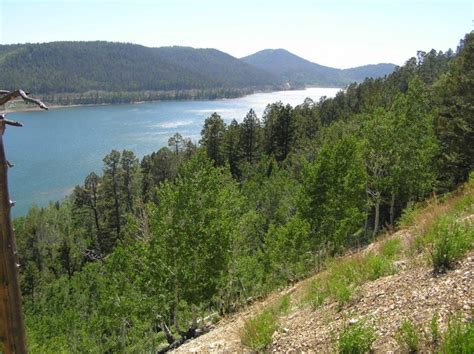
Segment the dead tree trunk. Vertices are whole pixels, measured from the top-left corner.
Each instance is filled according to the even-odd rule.
[[[6,354],[13,353],[26,353],[26,339],[23,321],[23,317],[20,288],[19,283],[19,264],[14,233],[11,222],[10,211],[13,204],[9,198],[7,172],[8,168],[12,166],[6,159],[3,141],[3,135],[6,125],[19,126],[22,124],[5,119],[5,114],[0,115],[0,338],[2,342],[1,351]],[[28,97],[24,91],[18,90],[12,92],[0,90],[0,106],[11,100],[20,97],[25,101],[34,103],[44,109],[48,109],[41,101]]]
[[[0,237],[1,246],[0,251],[1,255],[0,260],[0,304],[1,310],[0,333],[3,343],[3,351],[6,353],[26,353],[26,345],[25,334],[22,315],[22,308],[18,276],[18,257],[16,251],[16,245],[10,217],[10,212],[11,204],[8,191],[7,173],[8,165],[5,155],[3,140],[3,133],[5,129],[5,120],[1,118],[0,123]]]

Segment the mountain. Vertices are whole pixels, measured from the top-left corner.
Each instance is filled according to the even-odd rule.
[[[347,78],[348,78],[352,81],[360,82],[364,80],[365,78],[370,77],[375,78],[379,77],[383,77],[388,74],[392,73],[396,66],[390,63],[380,63],[378,64],[373,64],[356,67],[342,70],[342,75]]]
[[[91,90],[110,91],[114,92],[206,89],[227,88],[276,88],[280,80],[268,73],[215,49],[197,49],[180,47],[150,48],[139,45],[122,43],[98,42],[61,42],[0,46],[0,82],[8,89],[23,87],[38,94],[87,92]]]
[[[241,60],[278,77],[293,86],[298,85],[332,86],[339,87],[344,86],[354,81],[361,82],[367,77],[382,77],[392,72],[395,68],[395,64],[383,64],[369,65],[348,69],[339,69],[325,66],[314,63],[302,58],[283,49],[266,49],[245,57],[241,58]]]
[[[369,65],[361,67],[343,70],[316,64],[299,57],[285,50],[264,50],[247,57],[239,59],[215,49],[197,49],[189,47],[168,47],[152,48],[134,44],[95,41],[93,42],[56,42],[37,44],[0,45],[0,80],[2,89],[14,89],[21,87],[37,95],[42,95],[48,101],[62,104],[81,103],[126,102],[145,100],[176,98],[206,98],[239,96],[258,90],[273,90],[302,87],[306,85],[342,87],[354,81],[361,81],[368,76],[383,76],[393,70],[394,65],[390,64]]]

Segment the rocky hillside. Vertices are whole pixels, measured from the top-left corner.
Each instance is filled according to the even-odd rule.
[[[340,258],[329,260],[323,270],[312,277],[280,291],[269,295],[266,299],[253,304],[236,314],[222,320],[208,333],[178,348],[177,352],[238,352],[264,349],[275,352],[303,351],[308,352],[331,352],[357,348],[364,351],[370,348],[376,352],[400,351],[405,352],[416,350],[424,352],[471,352],[474,347],[473,309],[474,303],[474,186],[472,182],[444,201],[433,199],[421,208],[411,210],[403,216],[400,223],[402,227],[399,231],[385,234],[367,247]]]

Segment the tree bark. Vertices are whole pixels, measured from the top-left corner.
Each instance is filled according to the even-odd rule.
[[[390,219],[390,226],[393,226],[394,222],[395,214],[395,201],[396,197],[395,195],[395,191],[392,191],[391,195],[391,199],[389,215]]]
[[[0,121],[0,240],[0,253],[0,337],[3,343],[3,351],[5,354],[12,353],[26,353],[26,339],[23,321],[21,297],[19,284],[18,263],[18,259],[15,239],[11,222],[10,214],[11,204],[8,191],[7,171],[8,167],[5,155],[3,140],[3,134],[5,127],[5,123],[2,118]]]
[[[375,201],[375,211],[374,224],[373,237],[374,237],[378,234],[379,230],[380,214],[380,196],[377,196],[376,200]]]
[[[10,211],[12,204],[9,197],[7,171],[10,164],[6,159],[3,141],[3,135],[6,125],[17,126],[23,126],[19,123],[5,119],[5,114],[0,114],[0,254],[0,339],[2,343],[1,351],[6,354],[15,353],[26,353],[26,337],[24,327],[18,268],[19,264],[16,248],[16,242],[11,222]],[[43,109],[48,110],[47,106],[41,101],[28,96],[23,90],[19,89],[15,91],[0,90],[0,106],[20,96],[26,102],[34,103]]]

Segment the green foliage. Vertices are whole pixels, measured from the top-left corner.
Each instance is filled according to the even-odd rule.
[[[238,90],[255,88],[278,87],[280,80],[264,71],[248,65],[229,55],[214,49],[197,49],[181,47],[152,48],[126,43],[96,42],[61,42],[4,46],[0,50],[9,53],[1,60],[0,81],[6,84],[8,89],[23,87],[34,92],[47,95],[55,100],[75,100],[66,103],[91,103],[112,102],[118,103],[158,99],[198,98],[203,96],[211,99],[217,97],[234,97],[246,92]],[[21,70],[28,67],[28,74]]]
[[[357,231],[361,228],[365,215],[365,191],[366,177],[359,147],[355,138],[348,136],[330,144],[325,144],[321,149],[314,163],[308,164],[304,172],[303,191],[303,214],[310,222],[317,238],[317,244],[313,244],[314,248],[322,244],[327,244],[333,253],[341,252],[342,248],[353,240]]]
[[[306,274],[312,262],[311,244],[310,233],[310,228],[309,224],[298,216],[291,218],[284,226],[279,226],[271,225],[266,235],[265,243],[267,250],[268,257],[272,274],[278,279],[293,281],[300,278]],[[276,284],[280,283],[277,279]]]
[[[291,296],[288,294],[287,294],[278,299],[278,300],[275,306],[276,310],[275,311],[280,314],[286,315],[289,312],[291,304]]]
[[[452,217],[447,216],[439,219],[434,225],[425,237],[426,241],[429,245],[432,264],[435,272],[443,272],[452,267],[455,261],[459,260],[465,253],[474,247],[474,230],[469,222],[461,222],[456,220]]]
[[[242,344],[256,351],[264,350],[267,346],[271,344],[273,334],[277,328],[277,319],[274,312],[268,309],[263,311],[258,315],[253,318],[246,321],[240,334]]]
[[[386,275],[393,274],[394,270],[393,265],[393,260],[383,255],[369,253],[364,256],[357,256],[347,259],[329,259],[326,266],[326,271],[319,276],[312,284],[309,289],[307,299],[314,307],[320,306],[326,298],[330,298],[338,302],[341,306],[349,302],[352,298],[358,286],[369,280],[373,280]]]
[[[418,352],[421,348],[421,335],[417,330],[412,322],[406,319],[399,328],[397,332],[396,338],[397,342],[401,348],[409,353],[414,353]]]
[[[436,134],[439,141],[440,151],[440,170],[443,184],[446,189],[468,180],[469,174],[474,168],[474,108],[472,104],[474,97],[474,35],[472,32],[467,34],[461,42],[459,55],[454,60],[447,75],[442,78],[440,83],[435,87],[439,97],[439,112],[436,118]]]
[[[223,169],[214,168],[202,152],[184,165],[174,183],[164,183],[158,192],[159,204],[149,206],[150,229],[152,236],[149,261],[153,264],[151,278],[162,279],[163,283],[161,291],[171,309],[175,308],[182,299],[194,305],[204,304],[215,295],[230,260],[231,243],[236,229],[235,221],[240,217],[240,202],[235,183]]]
[[[288,312],[290,307],[291,299],[289,294],[286,294],[278,299],[257,315],[245,321],[243,327],[240,332],[240,337],[242,344],[251,349],[259,351],[263,350],[269,346],[272,342],[273,333],[278,329],[278,319],[280,315],[286,315]]]
[[[465,354],[474,352],[474,323],[472,319],[467,322],[462,321],[459,316],[455,316],[449,319],[448,325],[448,329],[444,335],[444,341],[439,350],[442,353],[460,353]]]
[[[435,312],[429,324],[430,332],[430,340],[431,344],[433,347],[437,347],[441,339],[441,333],[439,327],[439,316],[438,312]]]
[[[343,328],[339,334],[337,342],[337,349],[339,353],[344,354],[351,354],[366,353],[371,351],[372,345],[376,338],[375,335],[375,330],[371,327],[366,325],[361,321],[356,322],[358,323],[348,325]]]
[[[385,64],[369,65],[348,69],[337,69],[315,64],[297,56],[283,49],[266,49],[242,58],[243,61],[282,78],[286,82],[290,82],[292,86],[343,87],[355,81],[359,82],[364,80],[367,77],[381,77],[392,72],[394,68],[394,64]]]
[[[398,238],[382,241],[378,251],[341,260],[327,257],[364,244],[385,224],[393,225],[400,215],[402,225],[422,223],[425,234],[416,240],[420,247],[431,251],[435,268],[445,269],[472,248],[473,234],[466,216],[473,214],[473,183],[428,205],[429,213],[420,213],[421,202],[437,187],[452,188],[466,176],[470,158],[460,147],[470,148],[469,82],[462,81],[469,76],[471,41],[470,35],[451,66],[452,53],[420,53],[385,79],[367,79],[363,84],[352,84],[331,99],[307,100],[295,109],[280,102],[268,105],[261,122],[251,109],[240,125],[236,119],[228,125],[215,113],[205,120],[200,148],[178,133],[169,139],[169,145],[139,161],[131,151],[113,151],[105,157],[103,175],[90,173],[69,199],[42,208],[32,207],[28,215],[15,220],[30,349],[35,352],[150,352],[166,344],[165,325],[175,338],[186,336],[185,331],[193,329],[198,319],[216,312],[221,316],[282,285],[303,277],[325,262],[325,269],[309,287],[307,299],[316,308],[329,298],[341,306],[351,301],[361,283],[394,273],[393,263],[403,248]],[[198,86],[191,96],[236,94],[230,87],[245,87],[239,78],[253,72],[218,64],[234,60],[214,51],[179,48],[161,49],[194,75],[162,82],[169,98],[184,98],[184,88]],[[134,81],[148,64],[150,49],[131,45],[57,43],[46,45],[9,46],[5,50],[33,52],[48,58],[49,49],[56,54],[61,48],[105,51],[125,65],[144,62],[134,77],[111,77],[109,84],[127,79],[126,93],[107,92],[70,93],[67,85],[57,86],[65,99],[100,102],[107,98],[119,103],[132,97],[156,98],[156,92],[137,92],[144,88]],[[285,296],[246,324],[242,337],[252,349],[261,350],[269,344],[280,314],[289,312],[290,298]],[[350,352],[369,350],[372,339],[365,329],[350,326],[341,338]],[[100,70],[69,79],[73,87],[101,87]],[[155,74],[166,73],[173,65],[168,63],[147,72],[147,90],[155,89]],[[196,64],[214,60],[213,67],[196,74]],[[218,76],[227,70],[236,81],[220,84]],[[473,333],[453,326],[448,338],[462,338],[455,333]],[[74,57],[63,63],[74,72],[73,62],[83,59]],[[211,72],[217,78],[210,83],[206,78]],[[264,78],[255,76],[255,88]],[[432,325],[432,338],[439,331]],[[207,87],[221,87],[217,93]],[[183,59],[181,53],[189,54],[189,60]],[[436,223],[439,214],[447,214]],[[30,77],[36,77],[34,66]]]
[[[223,152],[224,133],[226,128],[223,119],[216,113],[214,113],[204,121],[204,125],[201,133],[201,137],[200,144],[206,149],[207,155],[211,160],[213,160],[217,167],[224,163]]]
[[[393,259],[401,252],[402,248],[401,239],[399,238],[389,238],[381,243],[379,251],[382,256],[388,259]]]

